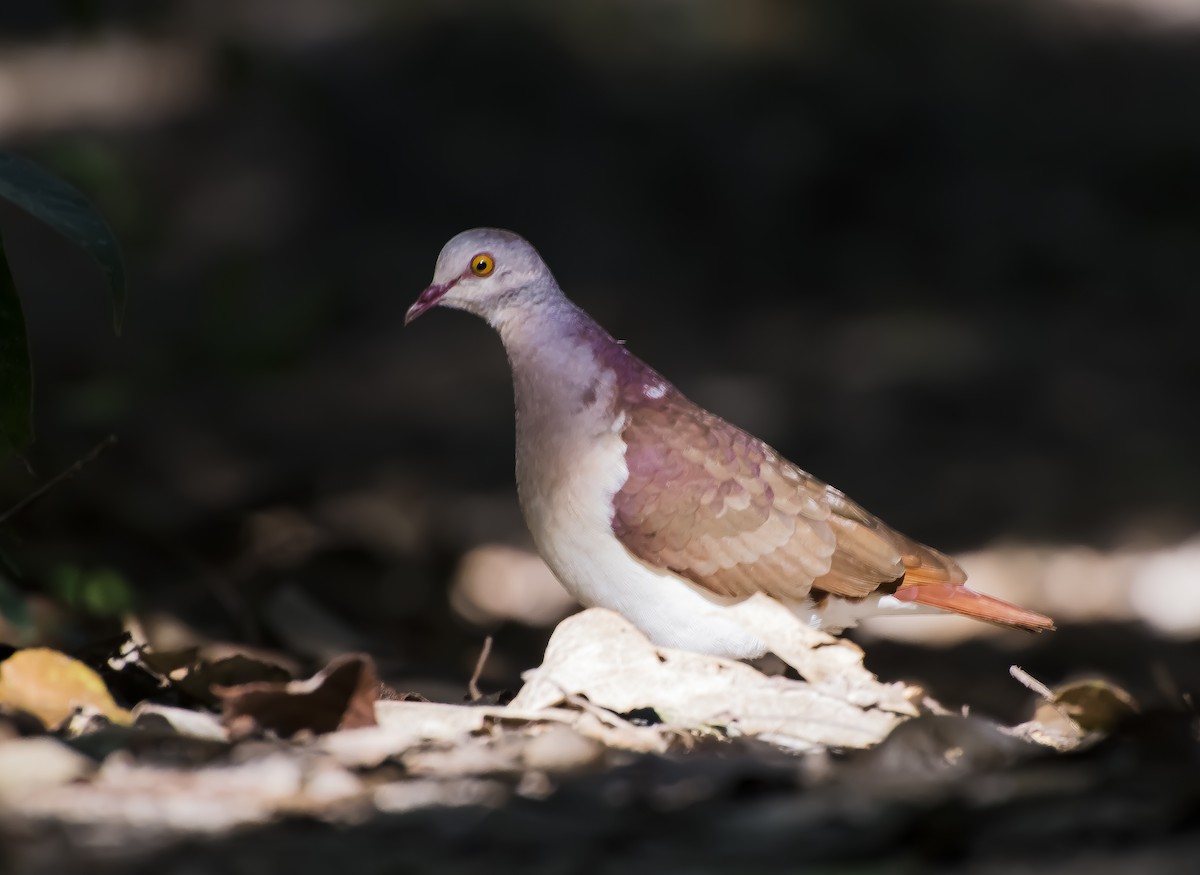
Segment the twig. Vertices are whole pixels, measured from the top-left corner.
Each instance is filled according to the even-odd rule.
[[[9,519],[23,510],[60,483],[81,471],[83,467],[93,461],[107,448],[115,444],[117,440],[116,435],[110,434],[69,466],[0,515],[0,525],[6,523]]]
[[[596,718],[599,722],[612,728],[637,727],[623,716],[592,702],[582,695],[567,692],[564,688],[555,683],[564,696],[563,701]]]
[[[468,683],[468,692],[470,701],[475,702],[480,700],[483,695],[479,689],[478,682],[491,651],[493,643],[493,636],[488,635],[484,641],[472,675]]]
[[[1015,665],[1011,665],[1009,671],[1012,677],[1028,689],[1049,702],[1054,702],[1055,697],[1053,692],[1046,685],[1029,674],[1019,666]]]

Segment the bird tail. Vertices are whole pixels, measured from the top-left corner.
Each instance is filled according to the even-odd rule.
[[[960,583],[934,579],[924,580],[920,568],[908,568],[903,583],[892,595],[896,599],[936,608],[998,625],[1036,632],[1051,631],[1056,628],[1052,619],[1038,613],[977,592]]]

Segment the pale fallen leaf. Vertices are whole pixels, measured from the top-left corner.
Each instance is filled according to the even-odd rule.
[[[594,739],[576,729],[561,725],[550,725],[527,740],[522,752],[523,763],[526,768],[554,774],[573,772],[591,767],[603,761],[605,752],[603,746]]]
[[[454,780],[413,780],[384,784],[376,789],[373,796],[374,805],[379,811],[387,813],[398,813],[432,807],[489,806],[500,806],[511,794],[510,789],[501,781],[472,778]]]
[[[227,730],[221,724],[218,717],[212,713],[163,705],[146,701],[142,701],[132,709],[135,728],[165,727],[182,736],[210,741],[225,742],[228,738]]]
[[[495,708],[411,701],[376,701],[375,706],[375,726],[333,733],[318,740],[316,746],[332,755],[345,766],[357,768],[371,768],[416,746],[429,741],[454,741],[482,729]]]
[[[21,798],[32,790],[64,784],[81,778],[94,771],[95,764],[90,758],[73,750],[65,744],[49,736],[40,736],[31,738],[19,738],[0,743],[0,803],[18,803]]]
[[[575,694],[618,714],[651,707],[660,714],[670,730],[704,731],[719,727],[729,733],[756,736],[788,748],[865,747],[878,743],[907,715],[916,714],[908,687],[881,684],[861,666],[861,651],[846,642],[808,631],[791,632],[769,605],[760,603],[748,609],[758,611],[763,622],[755,626],[775,652],[817,683],[804,683],[781,677],[767,677],[742,662],[655,646],[621,616],[603,609],[591,609],[564,620],[551,637],[542,666],[526,674],[526,683],[508,707],[516,711],[535,712],[558,705]],[[791,626],[801,628],[789,614]]]
[[[731,609],[739,622],[750,628],[767,644],[768,649],[793,667],[800,675],[827,695],[841,698],[862,708],[873,707],[909,716],[917,716],[918,710],[913,703],[921,691],[901,683],[882,684],[863,664],[863,650],[849,640],[838,638],[799,622],[787,608],[777,601],[760,594],[745,600]]]
[[[347,768],[373,768],[390,759],[399,759],[412,750],[428,744],[454,744],[493,727],[536,734],[542,727],[563,726],[607,747],[640,752],[664,752],[679,735],[679,731],[660,726],[637,726],[601,708],[552,708],[524,711],[507,706],[460,705],[412,701],[376,701],[375,706],[377,726],[331,733],[314,741],[315,748],[329,754]],[[548,759],[551,754],[534,752],[533,756]]]
[[[405,774],[417,777],[453,778],[486,775],[519,775],[523,770],[522,753],[529,739],[524,733],[512,732],[492,738],[482,737],[466,737],[455,742],[417,747],[402,755],[401,760]]]
[[[135,758],[119,755],[109,756],[89,782],[48,788],[20,799],[20,815],[30,818],[59,817],[81,827],[87,824],[105,825],[110,831],[116,824],[135,824],[143,840],[166,831],[195,834],[220,833],[243,824],[265,822],[283,810],[296,810],[303,806],[312,770],[298,757],[279,751],[240,762],[201,768],[180,768],[143,765]]]
[[[572,727],[554,723],[535,722],[490,734],[466,736],[452,742],[441,742],[414,747],[399,757],[405,774],[416,777],[450,778],[476,776],[521,776],[531,771],[559,776],[582,771],[603,762],[606,757],[606,746]]]

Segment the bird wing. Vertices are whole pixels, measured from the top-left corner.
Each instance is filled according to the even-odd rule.
[[[677,573],[719,596],[744,597],[761,591],[776,597],[795,599],[825,593],[859,599],[914,572],[933,581],[959,585],[966,577],[952,560],[897,533],[839,492],[787,461],[766,444],[693,404],[669,385],[652,401],[626,396],[623,431],[628,479],[614,497],[613,531],[629,551],[645,563]]]

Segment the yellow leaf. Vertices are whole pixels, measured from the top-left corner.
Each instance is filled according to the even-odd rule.
[[[91,706],[116,723],[127,724],[131,721],[130,713],[117,705],[99,675],[84,664],[60,652],[47,648],[29,648],[18,651],[0,663],[0,705],[34,714],[49,728],[56,728],[79,707]]]
[[[1138,709],[1134,700],[1128,692],[1102,679],[1087,679],[1068,684],[1054,691],[1054,702],[1064,710],[1085,731],[1110,731],[1122,721],[1136,713]]]

